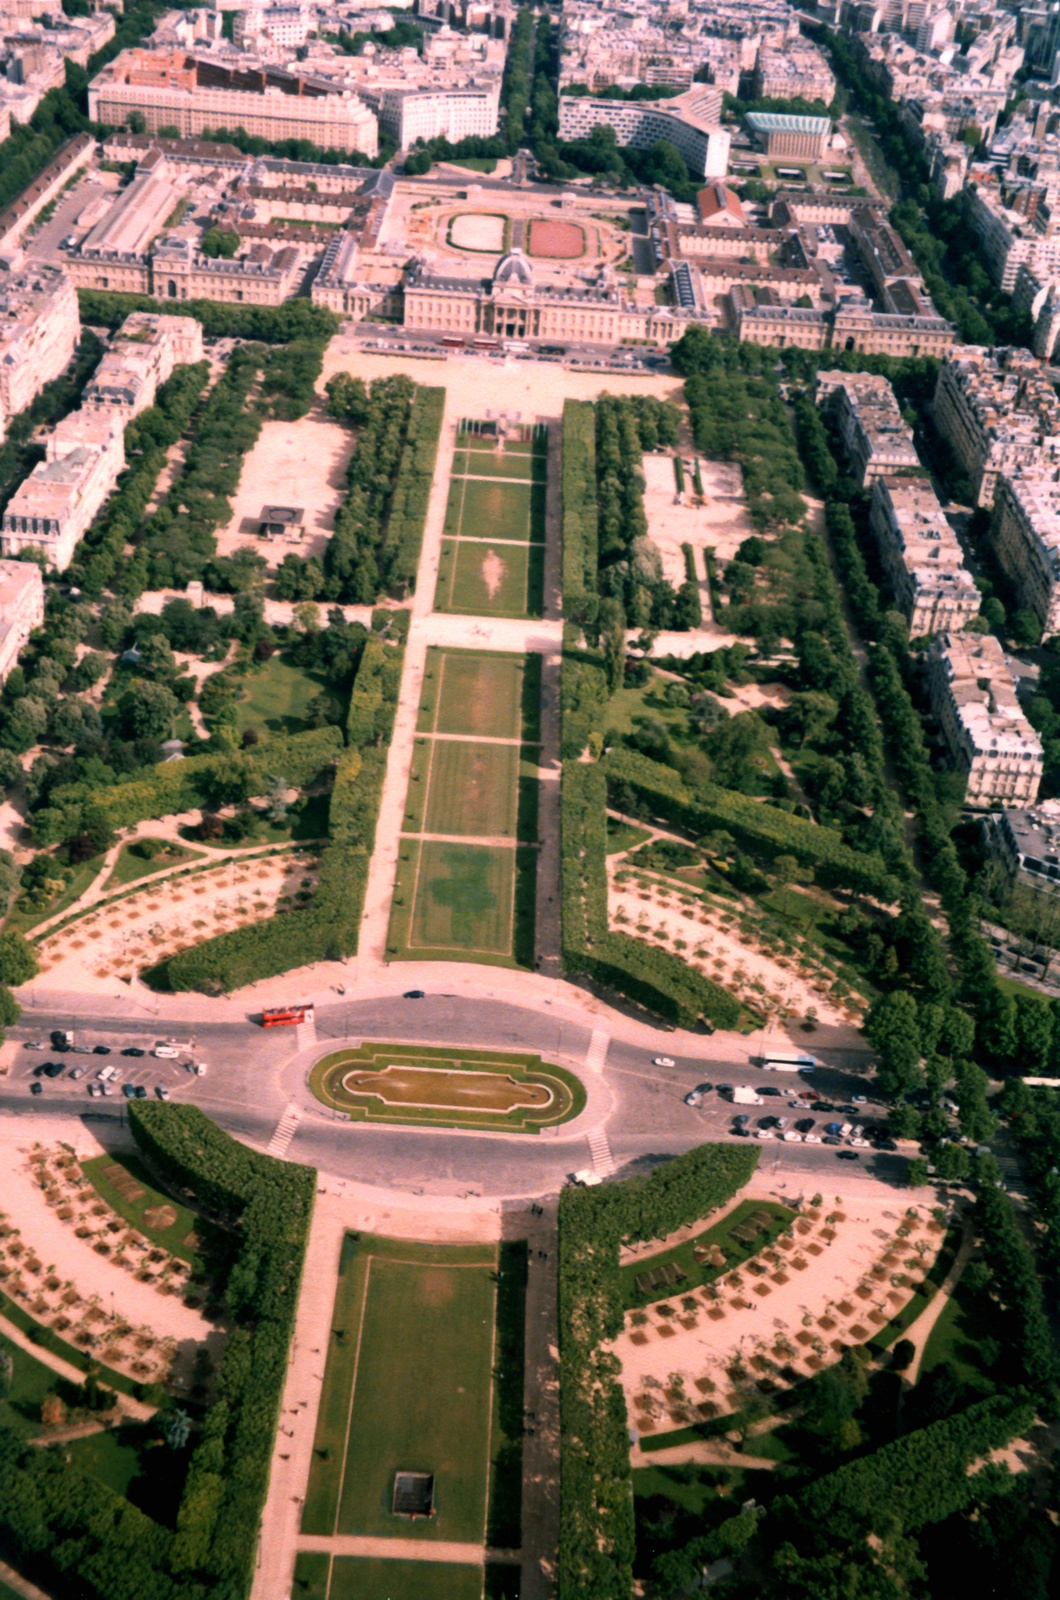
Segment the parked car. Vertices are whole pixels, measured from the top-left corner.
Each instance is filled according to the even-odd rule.
[[[87,1091],[90,1097],[101,1097],[103,1093],[103,1086],[98,1083],[90,1083],[87,1087]]]
[[[708,1081],[704,1081],[696,1085],[695,1092],[703,1097],[712,1092],[714,1087],[712,1083]]]
[[[699,1107],[702,1103],[703,1097],[698,1091],[692,1090],[684,1098],[684,1103],[691,1107]]]
[[[750,1136],[750,1130],[745,1126],[734,1126],[730,1129],[730,1133],[734,1136],[745,1138]]]
[[[155,1086],[155,1092],[159,1100],[168,1100],[170,1097],[170,1092],[167,1086],[163,1084],[159,1084]]]
[[[147,1098],[147,1089],[143,1084],[139,1084],[134,1087],[134,1097],[139,1098]]]
[[[813,1144],[815,1145],[823,1143],[821,1137],[814,1133],[810,1132],[803,1135],[803,1142],[806,1144]]]
[[[93,1054],[103,1056],[109,1055],[111,1052],[111,1047],[104,1044],[98,1044],[93,1047]]]
[[[45,1064],[42,1070],[43,1075],[53,1079],[57,1078],[62,1074],[63,1068],[62,1063],[58,1062],[50,1062]]]
[[[860,1159],[859,1154],[856,1150],[848,1149],[837,1150],[837,1158],[847,1161],[856,1161]]]
[[[866,1148],[871,1148],[869,1141],[863,1137],[857,1136],[849,1140],[851,1147]]]
[[[79,1080],[84,1077],[88,1069],[83,1066],[78,1066],[70,1070],[69,1077],[74,1080]]]
[[[833,1146],[841,1145],[842,1141],[837,1135],[828,1134],[823,1138],[822,1143],[826,1145]]]
[[[734,1126],[745,1127],[749,1125],[750,1117],[745,1114],[739,1114],[734,1119]]]
[[[774,1118],[774,1125],[779,1129],[784,1129],[787,1125],[788,1119],[782,1116],[778,1116]]]
[[[130,1083],[125,1083],[121,1086],[123,1095],[128,1099],[135,1097],[135,1086]]]
[[[782,1136],[784,1141],[789,1142],[802,1142],[803,1136],[798,1132],[794,1130],[787,1130]]]
[[[760,1140],[773,1140],[776,1136],[775,1131],[771,1128],[760,1128],[755,1130],[754,1136]]]
[[[175,1059],[179,1057],[179,1050],[174,1047],[166,1045],[155,1046],[151,1053],[153,1057],[161,1059]]]
[[[898,1144],[892,1139],[888,1138],[880,1141],[878,1147],[881,1151],[894,1152],[898,1151]]]
[[[653,1065],[661,1067],[674,1067],[675,1063],[674,1059],[667,1056],[660,1055],[652,1058]]]
[[[41,1050],[47,1048],[45,1041],[32,1040],[24,1042],[24,1048],[34,1050]]]
[[[413,989],[404,993],[403,998],[408,999],[420,999],[425,998],[425,991],[418,989]]]
[[[30,1086],[30,1092],[34,1095],[41,1095],[43,1092],[43,1085],[38,1081],[34,1081]]]
[[[780,1088],[773,1086],[767,1086],[756,1089],[758,1093],[763,1096],[779,1098],[783,1096],[783,1092]]]
[[[146,1054],[145,1050],[139,1047],[131,1046],[122,1050],[121,1054],[126,1057],[142,1057]]]
[[[851,1097],[852,1102],[856,1105],[864,1105],[868,1103],[868,1097],[863,1094],[856,1094]]]
[[[803,1118],[796,1122],[795,1127],[801,1132],[806,1133],[812,1130],[816,1124],[814,1118]]]

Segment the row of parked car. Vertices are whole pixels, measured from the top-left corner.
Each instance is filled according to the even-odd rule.
[[[50,1045],[42,1040],[26,1040],[24,1048],[31,1050],[53,1049],[56,1053],[104,1057],[113,1054],[112,1047],[105,1044],[75,1043],[73,1034],[64,1030],[54,1030],[50,1036]],[[109,1064],[98,1071],[94,1081],[87,1086],[87,1093],[94,1098],[114,1095],[119,1087],[126,1098],[147,1098],[148,1088],[144,1084],[119,1083],[121,1069]],[[41,1062],[33,1071],[30,1092],[34,1095],[42,1095],[44,1088],[43,1079],[58,1079],[66,1070],[69,1080],[82,1080],[91,1068],[80,1063],[67,1069],[62,1061]],[[124,1057],[180,1060],[181,1051],[177,1046],[161,1043],[149,1050],[135,1045],[123,1048],[119,1053]],[[206,1063],[187,1060],[183,1065],[196,1076],[205,1075]],[[163,1083],[154,1086],[154,1094],[163,1101],[170,1098],[169,1088]]]

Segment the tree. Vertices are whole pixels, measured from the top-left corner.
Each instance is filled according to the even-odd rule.
[[[141,682],[136,684],[122,696],[119,706],[123,729],[128,737],[164,739],[170,737],[174,721],[179,711],[179,703],[169,688],[159,683]]]
[[[176,673],[176,662],[168,640],[164,634],[156,633],[142,643],[139,647],[141,659],[139,664],[140,670],[153,676],[168,677]]]
[[[922,1053],[916,1000],[904,991],[898,990],[883,996],[873,1003],[866,1017],[864,1032],[879,1056],[878,1079],[883,1092],[896,1099],[910,1092],[922,1080],[919,1068]]]
[[[200,247],[202,254],[212,259],[221,257],[229,259],[235,255],[241,243],[240,235],[233,230],[226,230],[212,225],[203,236]]]
[[[100,652],[88,651],[77,664],[73,671],[72,679],[75,690],[82,692],[91,688],[105,675],[110,665],[108,657]]]
[[[969,1177],[971,1170],[971,1161],[966,1147],[951,1142],[940,1146],[934,1154],[934,1162],[937,1177],[946,1181],[962,1181]]]
[[[56,1393],[47,1394],[41,1404],[41,1421],[46,1426],[52,1427],[61,1425],[64,1421],[66,1413],[63,1401]]]
[[[930,1180],[927,1160],[918,1157],[910,1160],[907,1165],[906,1172],[906,1181],[910,1188],[918,1188],[926,1186]]]
[[[909,1339],[899,1339],[893,1347],[891,1357],[891,1369],[897,1371],[904,1371],[908,1369],[916,1353],[914,1344]]]
[[[22,1009],[9,989],[0,985],[0,1029],[2,1029],[16,1025],[22,1014]]]
[[[609,692],[613,694],[622,686],[624,674],[626,619],[622,605],[618,600],[608,597],[601,601],[599,613],[599,624],[604,650],[604,663]]]
[[[36,950],[22,934],[13,929],[0,934],[0,983],[13,987],[17,987],[31,980],[40,970]]]

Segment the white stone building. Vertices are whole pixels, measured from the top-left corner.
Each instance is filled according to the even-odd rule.
[[[44,619],[44,587],[40,567],[33,561],[0,560],[0,685],[6,681],[33,629],[41,625]]]
[[[890,384],[886,378],[874,374],[834,371],[817,373],[815,396],[818,406],[827,406],[833,415],[854,475],[861,486],[881,475],[920,471],[920,463],[915,449],[911,430],[903,420]]]
[[[46,441],[46,459],[37,465],[9,502],[0,531],[0,555],[16,556],[25,549],[41,549],[50,566],[61,572],[68,566],[76,546],[109,495],[125,463],[123,443],[123,417],[118,413],[88,408],[73,413],[58,424]]]
[[[879,476],[873,482],[869,521],[877,540],[883,566],[899,608],[907,620],[911,639],[943,632],[960,632],[968,620],[978,614],[981,598],[971,574],[964,565],[961,547],[927,478]]]
[[[176,365],[198,362],[203,358],[202,326],[196,318],[138,312],[131,314],[116,333],[84,392],[82,406],[121,412],[125,422],[154,403],[157,390],[168,379]]]
[[[0,439],[5,435],[9,420],[26,407],[46,384],[62,374],[72,358],[81,333],[77,297],[71,281],[61,269],[38,262],[23,266],[20,252],[7,257],[0,257]],[[11,263],[9,271],[3,271],[5,260]]]
[[[1043,770],[1043,750],[1039,739],[1018,704],[1015,687],[1000,645],[994,635],[964,634],[960,636],[942,635],[934,642],[927,655],[928,677],[932,708],[939,721],[949,756],[957,770],[967,775],[966,805],[986,808],[997,802],[1020,807],[1034,803]]]

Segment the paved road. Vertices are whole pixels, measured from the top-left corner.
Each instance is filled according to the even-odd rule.
[[[13,1037],[46,1040],[52,1027],[73,1028],[78,1042],[109,1044],[124,1081],[169,1087],[172,1099],[197,1103],[235,1136],[265,1147],[316,1051],[292,1029],[263,1030],[246,1016],[198,1024],[167,1020],[162,999],[157,1016],[99,1015],[52,1008],[28,1010]],[[557,1191],[572,1170],[591,1164],[586,1138],[557,1130],[529,1138],[349,1124],[314,1106],[304,1115],[286,1154],[341,1177],[424,1194],[476,1193],[498,1198],[542,1195]],[[701,1110],[684,1106],[683,1096],[701,1080],[786,1087],[791,1081],[749,1065],[749,1044],[734,1034],[702,1039],[702,1055],[675,1057],[674,1067],[656,1067],[645,1048],[612,1038],[600,1077],[607,1093],[606,1132],[618,1171],[647,1170],[661,1159],[725,1135],[735,1111],[732,1104],[712,1093]],[[549,1012],[499,1000],[440,994],[413,1002],[397,996],[341,1000],[316,1007],[319,1054],[331,1040],[373,1038],[538,1051],[584,1072],[591,1028]],[[102,1131],[125,1118],[124,1098],[89,1099],[86,1088],[105,1061],[97,1057],[20,1049],[0,1089],[0,1113],[44,1117],[77,1109]],[[904,1159],[863,1150],[859,1162],[837,1163],[834,1149],[772,1142],[762,1146],[762,1167],[796,1183],[821,1181],[831,1172],[848,1183],[864,1173],[900,1180]],[[814,1084],[833,1101],[870,1087],[858,1074],[869,1058],[859,1051],[825,1051]],[[206,1077],[193,1078],[177,1062],[119,1055],[130,1042],[146,1049],[170,1037],[210,1065]],[[30,1097],[34,1069],[48,1059],[63,1059],[64,1077],[45,1081],[42,1095]],[[67,1073],[78,1064],[89,1068],[86,1078],[72,1082]],[[784,1109],[776,1101],[753,1114]]]

